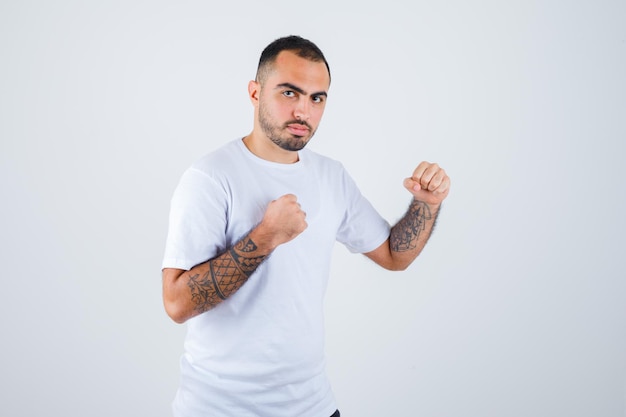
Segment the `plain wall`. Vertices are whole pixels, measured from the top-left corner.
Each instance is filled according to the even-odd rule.
[[[0,416],[168,416],[178,381],[178,364],[185,328],[170,321],[162,308],[160,270],[171,194],[184,169],[200,156],[252,129],[252,109],[245,91],[263,47],[277,37],[296,33],[315,41],[329,58],[333,77],[326,114],[310,148],[342,161],[368,198],[392,224],[402,215],[410,200],[401,183],[421,160],[438,161],[452,177],[452,190],[427,249],[407,271],[391,274],[337,245],[326,303],[328,372],[344,416],[609,417],[626,416],[626,309],[624,165],[626,128],[626,4],[622,1],[595,1],[307,2],[107,1],[0,1],[0,257],[3,273],[0,312]]]

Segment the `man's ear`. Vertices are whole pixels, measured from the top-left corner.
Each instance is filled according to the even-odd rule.
[[[254,106],[257,106],[259,101],[260,89],[261,88],[260,83],[257,82],[253,80],[249,82],[248,87],[248,91],[249,97],[251,101]]]

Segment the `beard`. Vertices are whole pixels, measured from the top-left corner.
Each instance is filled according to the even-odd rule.
[[[264,134],[275,144],[284,150],[293,151],[298,151],[304,148],[315,133],[315,130],[305,121],[294,120],[288,121],[281,126],[273,123],[272,117],[268,113],[262,103],[259,103],[259,124]],[[299,124],[308,127],[309,133],[304,136],[293,135],[286,130],[289,124]]]

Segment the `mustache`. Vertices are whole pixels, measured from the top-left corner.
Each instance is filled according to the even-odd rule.
[[[286,127],[289,125],[294,124],[298,124],[304,126],[305,126],[310,130],[312,130],[312,128],[306,121],[300,120],[291,120],[293,121],[289,121],[284,124],[284,127]]]

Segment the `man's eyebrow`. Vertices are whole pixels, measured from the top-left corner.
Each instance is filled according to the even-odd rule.
[[[298,87],[290,83],[281,83],[276,86],[276,88],[287,88],[295,91],[300,94],[306,95],[307,94],[305,91]],[[317,92],[310,95],[314,96],[327,96],[327,93],[324,91],[320,91],[322,92]]]

